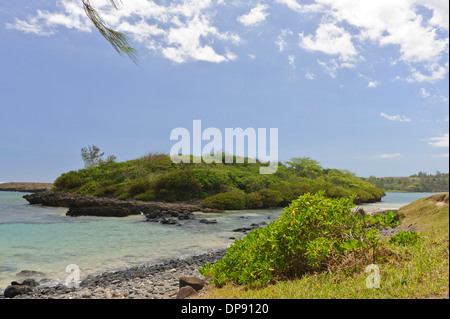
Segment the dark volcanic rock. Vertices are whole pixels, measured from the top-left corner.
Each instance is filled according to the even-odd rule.
[[[135,200],[119,200],[114,198],[98,197],[75,194],[71,194],[53,191],[47,191],[23,196],[30,204],[39,204],[47,206],[60,207],[65,207],[69,208],[67,215],[72,216],[80,216],[84,215],[91,216],[106,216],[121,217],[131,215],[137,215],[141,214],[146,215],[147,219],[152,219],[164,217],[176,217],[180,219],[190,219],[192,212],[196,211],[209,212],[223,212],[221,210],[205,208],[200,205],[189,203],[148,202]]]
[[[17,283],[18,282],[12,282],[12,285],[8,286],[5,290],[4,293],[4,297],[7,298],[13,298],[18,295],[26,294],[32,292],[32,288],[30,286]]]
[[[217,220],[213,219],[215,220],[213,220],[202,219],[198,221],[201,223],[208,224],[213,224],[217,223]]]
[[[184,286],[179,290],[177,294],[176,299],[180,299],[193,298],[197,297],[198,295],[197,291],[192,287],[190,286]]]
[[[183,277],[179,278],[179,288],[185,287],[186,286],[190,286],[196,290],[197,291],[201,290],[206,284],[203,280],[197,277],[192,276],[190,277]]]

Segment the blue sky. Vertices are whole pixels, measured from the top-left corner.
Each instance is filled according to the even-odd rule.
[[[95,143],[107,154],[114,154],[119,161],[137,158],[149,152],[168,152],[175,142],[170,140],[170,132],[178,126],[192,130],[193,120],[202,120],[202,128],[279,128],[279,160],[286,161],[293,157],[307,156],[317,160],[323,167],[347,169],[361,176],[406,176],[419,172],[448,172],[449,156],[449,6],[447,0],[398,0],[394,1],[330,0],[305,1],[297,0],[249,1],[206,0],[174,1],[123,0],[116,11],[107,0],[90,0],[109,26],[126,34],[139,54],[139,64],[118,55],[86,18],[81,0],[41,0],[25,1],[1,0],[0,9],[0,182],[18,181],[51,182],[63,172],[82,168],[81,148]]]

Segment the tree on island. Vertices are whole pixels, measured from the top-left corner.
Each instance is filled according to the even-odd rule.
[[[85,164],[85,168],[87,168],[97,166],[104,163],[111,163],[115,161],[117,157],[113,155],[109,155],[106,160],[103,160],[104,153],[103,151],[100,155],[100,148],[94,145],[89,145],[88,148],[85,147],[81,149],[81,156]]]

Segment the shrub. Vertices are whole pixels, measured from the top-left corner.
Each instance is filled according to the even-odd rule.
[[[99,187],[99,183],[95,181],[91,181],[86,183],[78,190],[79,195],[80,194],[94,194],[98,187]]]
[[[395,211],[388,211],[383,214],[373,215],[372,216],[368,215],[366,216],[366,220],[371,226],[379,229],[387,227],[391,227],[394,228],[401,224],[401,223],[397,214]]]
[[[202,201],[202,205],[206,207],[219,209],[226,210],[239,210],[245,208],[246,200],[246,196],[244,192],[235,190],[229,192],[216,194],[207,198]]]
[[[134,197],[134,199],[144,201],[155,201],[157,198],[153,190],[150,190],[146,192],[138,195]]]
[[[390,243],[398,244],[403,246],[415,243],[418,239],[418,233],[414,231],[401,231],[396,234],[397,235],[392,236],[389,240]]]
[[[246,200],[245,207],[248,208],[253,209],[258,208],[262,208],[264,204],[263,201],[263,196],[258,192],[253,192],[251,193],[246,195]]]
[[[135,196],[139,194],[144,193],[151,188],[151,185],[149,180],[147,179],[137,179],[132,182],[131,183],[128,188],[127,193],[131,194],[131,195]]]
[[[264,189],[256,192],[251,193],[247,195],[246,206],[248,208],[262,208],[277,207],[283,200],[281,192],[277,190],[268,189]]]
[[[81,186],[87,182],[88,180],[82,177],[75,171],[70,171],[68,172],[63,174],[55,180],[54,185],[57,191],[58,190],[68,190],[76,188]]]
[[[273,183],[268,188],[271,189],[276,190],[280,192],[283,200],[280,204],[286,206],[294,200],[300,196],[312,190],[312,186],[305,182],[299,181],[295,183],[291,183],[282,181],[282,182]]]
[[[284,277],[294,277],[313,271],[320,271],[324,270],[333,271],[334,267],[344,267],[342,262],[347,255],[358,256],[358,261],[369,255],[370,250],[378,245],[378,237],[376,229],[366,229],[364,217],[351,213],[354,197],[334,199],[325,197],[325,192],[321,191],[313,195],[308,193],[293,201],[283,212],[281,216],[263,228],[252,231],[242,238],[237,240],[229,247],[225,256],[214,265],[207,264],[199,270],[202,275],[212,277],[211,282],[220,285],[230,282],[253,285],[264,285],[277,278]],[[347,263],[345,267],[354,266]]]
[[[132,195],[128,193],[124,193],[120,194],[117,198],[117,199],[122,200],[126,200],[132,197]]]
[[[156,197],[169,201],[184,200],[188,200],[199,196],[202,185],[196,177],[194,171],[189,169],[184,169],[175,171],[159,176],[155,182],[154,188]]]
[[[121,184],[114,184],[114,181],[106,181],[101,183],[100,184],[100,185],[96,190],[94,193],[95,196],[114,196],[123,193],[122,188],[123,188]]]
[[[230,179],[225,172],[203,169],[194,169],[194,174],[202,186],[202,190],[205,194],[207,196],[213,195],[224,191],[230,183]]]

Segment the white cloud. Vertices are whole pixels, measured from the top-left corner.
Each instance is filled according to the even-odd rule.
[[[247,26],[254,25],[259,23],[265,20],[268,15],[270,15],[271,14],[265,11],[269,9],[268,5],[259,4],[254,8],[252,8],[248,14],[244,15],[238,17],[238,21]]]
[[[361,38],[365,38],[383,45],[394,45],[399,46],[399,50],[401,54],[401,59],[409,62],[430,61],[435,61],[445,51],[448,46],[448,40],[444,39],[439,39],[436,34],[436,28],[427,24],[422,15],[416,13],[416,5],[414,1],[406,0],[398,0],[394,1],[388,0],[369,1],[351,0],[343,0],[339,1],[329,0],[317,0],[317,2],[329,6],[331,13],[337,21],[345,21],[356,27],[360,28],[360,34]],[[439,8],[439,6],[427,6],[440,16],[444,8]]]
[[[425,88],[421,88],[420,91],[421,96],[424,98],[429,97],[430,95],[430,93],[426,91],[426,90]]]
[[[118,31],[126,33],[133,40],[177,63],[181,63],[189,61],[204,61],[216,63],[235,60],[237,56],[227,49],[226,42],[237,46],[242,41],[238,34],[228,31],[222,31],[215,27],[212,22],[215,12],[212,0],[185,0],[157,3],[150,0],[127,0],[116,10],[111,4],[109,0],[98,0],[91,3],[97,9],[108,26]],[[38,10],[34,16],[30,16],[25,20],[15,19],[15,22],[6,24],[7,28],[40,35],[51,35],[56,33],[60,27],[70,28],[85,32],[91,32],[94,28],[87,17],[79,0],[59,0],[53,12]]]
[[[291,69],[294,69],[296,68],[295,61],[295,56],[293,55],[289,55],[288,57],[288,61],[289,65],[293,68]]]
[[[331,55],[337,55],[341,61],[353,61],[358,52],[355,48],[352,42],[352,35],[342,28],[330,23],[325,24],[321,24],[317,29],[314,37],[310,35],[306,36],[303,33],[299,34],[300,38],[300,46],[305,49],[311,51],[319,51]]]
[[[449,158],[449,153],[444,153],[446,154],[432,155],[432,157],[443,158]]]
[[[449,30],[449,2],[444,0],[417,0],[416,2],[421,5],[428,8],[428,9],[433,10],[433,15],[429,22],[433,25],[437,26],[444,30]]]
[[[280,52],[284,51],[285,48],[287,44],[287,40],[286,40],[288,36],[293,35],[293,33],[289,28],[287,29],[282,29],[280,33],[280,35],[278,35],[276,43],[278,45],[279,49]]]
[[[408,82],[415,83],[434,82],[445,79],[448,74],[448,57],[449,3],[444,0],[384,0],[372,1],[350,0],[318,0],[312,1],[290,0],[276,0],[269,5],[259,2],[246,14],[232,17],[231,23],[224,23],[216,18],[231,7],[246,7],[249,2],[239,1],[209,0],[181,0],[167,1],[145,0],[125,0],[118,11],[111,6],[110,0],[91,0],[92,4],[101,14],[108,26],[126,33],[131,39],[157,53],[175,62],[198,61],[223,62],[233,60],[236,56],[226,51],[231,45],[240,45],[243,41],[238,34],[232,31],[236,20],[245,25],[254,26],[265,21],[270,14],[275,15],[275,10],[279,10],[277,16],[285,10],[292,10],[299,14],[299,20],[291,23],[287,20],[279,34],[266,40],[275,42],[281,52],[285,51],[289,44],[298,41],[303,50],[324,53],[327,57],[315,57],[331,76],[335,77],[339,69],[356,67],[359,62],[364,61],[367,53],[366,45],[382,47],[387,47],[395,54],[390,58],[398,64],[402,62],[409,68],[410,74],[399,77]],[[56,0],[55,10],[38,10],[33,14],[26,17],[15,18],[6,24],[6,28],[42,36],[50,36],[65,28],[86,32],[95,30],[85,13],[79,0]],[[290,39],[293,30],[302,30],[302,26],[298,27],[298,22],[307,19],[316,24],[314,31],[302,31],[299,40]],[[187,36],[193,43],[189,44],[180,35]]]
[[[396,115],[388,115],[383,112],[382,111],[380,115],[388,119],[389,120],[393,121],[406,122],[410,122],[411,120],[411,119],[404,116]]]
[[[310,80],[314,80],[315,78],[315,74],[308,72],[305,74],[305,78],[306,78]]]
[[[354,63],[342,61],[335,59],[330,59],[329,61],[325,61],[317,60],[317,63],[324,68],[324,69],[328,74],[330,77],[335,78],[337,75],[337,70],[341,69],[342,68],[355,68],[356,66]]]
[[[298,12],[302,13],[317,12],[322,10],[322,5],[317,3],[313,4],[305,5],[301,5],[295,0],[276,0],[277,3],[279,3],[283,4],[287,6],[291,9]]]
[[[425,82],[431,82],[431,83],[444,79],[446,75],[448,72],[448,62],[446,66],[446,67],[440,65],[436,63],[432,63],[432,64],[427,65],[423,68],[430,74],[424,74],[413,67],[411,69],[412,73],[406,80],[409,82],[416,82],[420,83]]]
[[[386,154],[377,155],[374,157],[383,159],[392,158],[399,157],[402,155],[399,153],[394,153],[388,154],[384,153]]]
[[[16,18],[15,19],[14,23],[6,23],[6,28],[13,29],[26,33],[30,33],[42,36],[54,35],[56,27],[65,27],[71,29],[76,29],[81,31],[90,32],[92,27],[90,22],[86,16],[84,11],[81,6],[75,7],[69,2],[65,1],[62,3],[67,4],[67,6],[64,13],[52,13],[46,10],[37,10],[36,16],[31,16],[27,21]]]
[[[429,145],[435,147],[449,147],[449,135],[448,133],[438,137],[434,137],[430,138],[427,140]]]
[[[380,84],[376,81],[371,81],[368,83],[368,87],[370,88],[374,88],[378,86]]]

